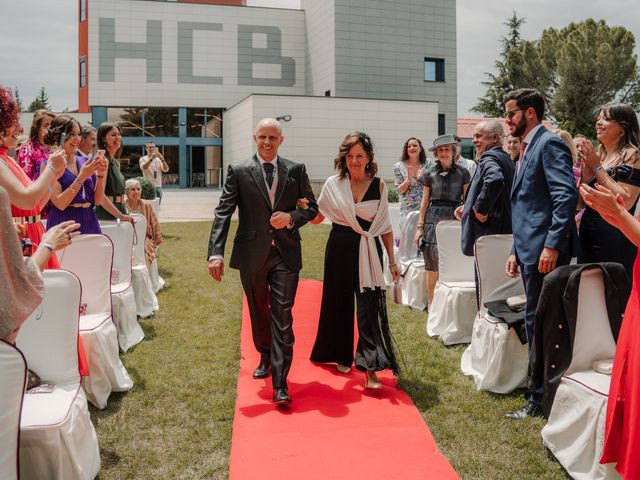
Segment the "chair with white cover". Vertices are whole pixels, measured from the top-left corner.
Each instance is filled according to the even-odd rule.
[[[43,272],[45,292],[43,302],[22,326],[17,336],[16,345],[23,353],[30,369],[37,373],[43,382],[54,386],[51,393],[25,394],[20,425],[20,469],[22,478],[43,480],[52,479],[94,479],[100,469],[100,455],[96,433],[90,418],[86,396],[81,387],[78,363],[78,329],[81,288],[79,279],[70,272],[59,270],[48,270]]]
[[[104,408],[112,391],[126,391],[132,389],[133,383],[119,357],[118,340],[118,333],[112,318],[110,281],[113,252],[113,245],[110,239],[104,235],[82,235],[75,238],[72,244],[59,253],[61,267],[76,274],[82,283],[82,302],[86,304],[86,312],[80,316],[80,335],[82,339],[89,368],[89,376],[83,378],[83,387],[90,402],[100,409]]]
[[[159,198],[157,197],[151,200],[147,200],[150,204],[156,216],[159,218],[160,202]]]
[[[0,475],[3,479],[12,480],[19,478],[19,461],[20,421],[21,411],[26,382],[27,368],[25,359],[21,351],[7,342],[0,339],[0,393],[0,441]]]
[[[136,345],[144,338],[144,334],[137,320],[137,311],[135,295],[132,283],[132,264],[133,248],[135,233],[133,225],[128,222],[100,221],[102,233],[110,238],[113,243],[114,252],[111,276],[111,288],[113,319],[117,328],[119,345],[123,352]]]
[[[137,315],[144,318],[152,315],[159,310],[159,303],[153,289],[150,273],[147,267],[145,259],[145,241],[147,225],[147,220],[144,215],[132,213],[136,223],[134,224],[136,235],[138,240],[133,249],[132,282],[136,304]]]
[[[582,272],[578,294],[577,316],[571,363],[560,381],[553,403],[547,424],[542,431],[543,442],[567,471],[575,479],[593,480],[620,478],[612,464],[601,465],[599,461],[603,447],[608,394],[611,376],[593,371],[592,366],[594,361],[610,359],[614,358],[616,345],[610,327],[601,269],[590,269]]]
[[[446,345],[470,342],[473,324],[477,311],[473,257],[464,256],[461,249],[461,225],[459,221],[450,220],[439,222],[436,227],[436,235],[438,247],[439,265],[439,277],[435,289],[432,305],[429,306],[429,312],[427,320],[427,334],[431,336],[439,336],[441,341]]]
[[[159,259],[155,258],[148,267],[150,277],[152,286],[153,292],[157,294],[161,290],[164,288],[166,282],[160,275],[158,269],[158,260]]]
[[[475,244],[475,258],[478,275],[480,298],[480,308],[473,325],[471,343],[463,353],[461,360],[461,369],[464,375],[472,376],[478,390],[487,390],[497,393],[509,393],[517,388],[526,386],[528,364],[528,346],[521,343],[514,329],[510,328],[502,319],[492,316],[484,305],[489,301],[503,300],[512,296],[524,295],[524,287],[521,278],[511,278],[506,275],[505,265],[511,251],[513,240],[511,235],[487,235],[479,238]]]
[[[400,270],[403,274],[402,285],[402,300],[403,304],[408,306],[415,310],[422,311],[427,307],[426,282],[424,263],[415,243],[415,234],[420,213],[416,211],[408,213],[401,227],[400,238],[400,243],[397,254],[397,260]]]

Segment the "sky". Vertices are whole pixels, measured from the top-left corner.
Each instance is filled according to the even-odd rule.
[[[537,39],[546,27],[562,28],[568,24],[589,18],[604,19],[609,26],[623,26],[633,32],[636,38],[636,52],[640,57],[640,5],[637,0],[514,0],[509,2],[502,0],[457,0],[458,102],[458,116],[468,115],[472,107],[485,92],[480,82],[486,79],[485,73],[493,70],[493,65],[499,54],[499,39],[506,34],[505,20],[515,12],[526,19],[521,31],[524,39],[530,40]],[[77,109],[77,0],[4,0],[0,0],[0,10],[3,14],[0,35],[0,63],[3,67],[0,73],[0,84],[12,88],[17,87],[25,108],[36,96],[41,86],[45,87],[54,110]],[[248,0],[246,5],[299,8],[300,0]]]

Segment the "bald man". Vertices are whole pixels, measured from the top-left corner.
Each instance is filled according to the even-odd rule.
[[[215,213],[208,249],[208,267],[210,275],[217,281],[221,281],[224,271],[224,250],[232,215],[237,207],[239,211],[239,224],[235,236],[229,266],[238,269],[250,312],[253,341],[262,358],[252,377],[257,379],[266,378],[272,372],[273,402],[280,405],[290,404],[291,398],[288,393],[287,376],[292,362],[294,338],[292,326],[292,312],[302,261],[299,229],[318,214],[318,209],[304,165],[278,156],[278,150],[284,139],[280,122],[271,118],[266,118],[257,123],[253,137],[258,153],[245,162],[229,166],[222,195]],[[299,198],[308,198],[308,209],[297,209],[296,203]]]

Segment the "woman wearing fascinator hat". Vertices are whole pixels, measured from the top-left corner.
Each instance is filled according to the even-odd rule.
[[[420,248],[424,247],[423,253],[427,275],[427,293],[429,307],[432,302],[435,288],[438,278],[438,256],[436,236],[436,226],[439,221],[455,219],[454,210],[463,203],[464,196],[470,182],[470,174],[467,169],[456,165],[454,161],[457,144],[452,134],[445,134],[435,138],[433,145],[428,149],[435,153],[436,159],[424,172],[419,180],[423,187],[423,197],[421,205],[415,240]]]
[[[392,226],[389,220],[386,185],[376,175],[377,170],[371,139],[364,132],[354,132],[344,138],[334,161],[337,174],[326,180],[318,201],[320,213],[312,223],[319,223],[326,217],[332,221],[332,228],[326,246],[322,300],[318,331],[311,357],[312,362],[335,363],[339,373],[349,373],[352,364],[365,374],[365,389],[379,389],[383,386],[375,372],[388,368],[397,374],[398,366],[394,354],[387,316],[382,256],[383,244],[388,255],[391,272],[395,282],[399,280],[400,272],[394,261]],[[357,315],[358,341],[354,358],[354,295]]]

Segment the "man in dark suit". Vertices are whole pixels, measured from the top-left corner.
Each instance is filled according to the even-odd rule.
[[[512,135],[522,138],[521,152],[516,171],[516,176],[511,190],[512,224],[514,242],[512,253],[506,263],[506,273],[513,278],[522,273],[526,299],[525,323],[529,349],[529,359],[531,364],[535,314],[544,276],[559,266],[568,264],[575,251],[577,243],[577,232],[574,218],[578,195],[572,171],[572,159],[570,151],[562,139],[542,126],[545,105],[542,93],[532,89],[521,89],[509,93],[504,99],[505,116]],[[542,389],[532,391],[527,405],[521,410],[507,414],[511,418],[518,419],[541,414]]]
[[[278,404],[291,403],[287,385],[287,377],[292,361],[294,337],[292,327],[292,312],[302,260],[299,228],[317,215],[317,205],[303,164],[295,163],[279,156],[278,149],[284,139],[278,120],[267,118],[257,124],[253,137],[257,147],[257,154],[245,162],[229,166],[223,192],[215,212],[208,249],[208,270],[213,279],[220,281],[224,273],[223,254],[232,215],[238,206],[239,223],[230,259],[230,267],[240,269],[240,277],[249,307],[254,345],[261,355],[260,363],[253,374],[253,378],[266,378],[272,369],[273,401]],[[296,209],[296,203],[299,198],[308,199],[308,209]]]
[[[504,134],[502,125],[497,120],[486,120],[477,124],[474,130],[473,143],[476,148],[476,157],[478,164],[467,192],[464,206],[458,207],[455,212],[456,218],[461,219],[461,242],[462,252],[468,256],[474,256],[474,242],[482,236],[496,234],[508,234],[512,233],[510,191],[515,171],[515,167],[511,158],[502,148]],[[476,271],[476,297],[479,302],[477,275]]]

